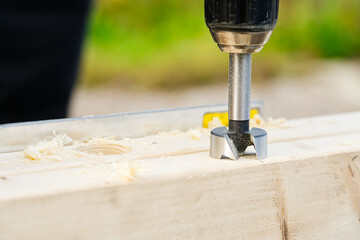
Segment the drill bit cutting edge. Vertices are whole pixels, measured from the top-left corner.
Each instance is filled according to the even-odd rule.
[[[257,158],[260,159],[266,158],[267,154],[267,133],[263,129],[255,128],[249,129],[251,93],[251,54],[260,51],[269,38],[277,22],[278,14],[279,0],[205,0],[205,15],[206,23],[214,40],[222,51],[229,53],[229,94],[228,101],[229,123],[229,128],[223,127],[213,129],[211,133],[210,148],[210,156],[214,158],[223,159],[239,159],[244,153],[247,148],[252,145],[255,147]]]

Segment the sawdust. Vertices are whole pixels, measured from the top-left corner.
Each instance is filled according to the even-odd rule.
[[[206,128],[198,127],[200,128],[193,128],[186,131],[174,130],[173,131],[161,132],[156,135],[150,136],[148,137],[184,137],[192,140],[199,141],[203,137],[209,136],[210,132],[210,130]]]
[[[219,117],[214,117],[208,124],[208,128],[212,129],[215,128],[219,127],[223,127],[224,125]]]
[[[46,137],[45,139],[33,146],[31,145],[24,150],[24,154],[25,158],[34,162],[44,160],[59,161],[77,158],[84,158],[93,159],[93,156],[118,155],[133,151],[131,147],[122,144],[125,140],[118,140],[114,137],[99,137],[87,138],[79,140],[73,140],[66,134],[59,134],[53,133],[53,136]],[[136,174],[143,170],[143,169],[131,161],[120,161],[114,160],[111,162],[105,161],[102,156],[101,161],[90,161],[81,169],[80,174],[92,177],[99,177],[111,181],[119,180],[119,178],[131,181],[135,179]]]
[[[65,146],[72,145],[73,141],[70,137],[65,134],[58,135],[54,134],[53,136],[46,137],[44,140],[38,143],[34,146],[30,145],[24,150],[24,154],[27,159],[34,160],[40,160],[45,159],[57,161],[61,161],[63,158],[65,153],[63,149]]]
[[[142,164],[131,161],[116,161],[106,164],[93,161],[84,166],[79,172],[75,173],[78,175],[85,176],[98,177],[110,182],[115,181],[122,179],[128,181],[132,181],[136,180],[136,176],[140,173],[146,172],[147,168]]]
[[[59,134],[53,133],[53,136],[49,136],[35,145],[31,145],[27,147],[24,151],[24,155],[26,159],[33,160],[43,160],[45,159],[55,161],[61,161],[68,158],[69,159],[75,158],[88,157],[94,155],[114,155],[126,153],[132,151],[131,147],[120,144],[119,140],[114,137],[97,137],[84,139],[75,141],[66,134]]]
[[[192,129],[188,131],[188,133],[193,140],[200,140],[201,138],[202,133],[201,132],[199,129]]]
[[[250,120],[250,126],[253,127],[271,128],[285,128],[286,126],[286,119],[284,118],[279,118],[275,119],[270,117],[268,120],[266,120],[261,116],[258,114],[257,114],[251,119]]]
[[[45,138],[44,140],[34,145],[28,146],[24,151],[25,158],[31,160],[41,160],[45,159],[55,161],[61,161],[65,159],[81,158],[96,155],[117,155],[131,152],[133,149],[129,146],[123,144],[132,140],[128,138],[119,140],[112,136],[104,137],[95,137],[78,140],[74,140],[66,134],[59,134],[53,133],[53,135]],[[196,141],[200,141],[201,139],[209,136],[211,128],[218,126],[223,126],[220,119],[215,118],[209,123],[210,129],[201,128],[202,127],[191,129],[184,131],[176,130],[159,133],[149,137],[184,137],[190,140]],[[276,119],[270,118],[266,120],[259,115],[255,115],[250,121],[250,127],[275,128],[284,128],[286,121],[284,118],[280,118]],[[148,143],[146,141],[144,144],[151,145],[155,143],[152,141]]]
[[[150,146],[150,152],[156,152],[158,146],[168,141],[169,137],[177,139],[176,142],[189,141],[200,141],[208,138],[210,133],[210,129],[200,128],[190,129],[186,131],[181,131],[177,130],[165,132],[161,132],[157,134],[140,138],[126,138],[119,140],[112,136],[104,137],[94,137],[75,140],[70,137],[66,134],[56,134],[54,131],[53,135],[45,138],[37,144],[28,146],[23,152],[26,160],[30,160],[30,162],[38,162],[44,160],[56,161],[71,160],[79,158],[90,160],[84,166],[79,173],[88,177],[98,177],[112,181],[116,181],[120,178],[130,181],[134,180],[138,173],[144,171],[145,167],[141,166],[133,160],[134,156],[130,155],[127,157],[121,158],[115,157],[121,154],[128,153],[133,151],[132,147],[138,144],[141,149],[141,144]],[[94,156],[100,156],[95,159]],[[113,155],[108,157],[105,155]]]

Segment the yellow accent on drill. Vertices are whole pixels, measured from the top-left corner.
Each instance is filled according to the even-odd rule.
[[[209,128],[209,124],[215,119],[219,119],[224,126],[228,126],[228,112],[215,112],[213,113],[208,113],[204,114],[203,119],[203,127],[205,128]],[[251,119],[255,116],[253,115],[259,114],[259,110],[256,108],[254,108],[250,110],[250,117]]]

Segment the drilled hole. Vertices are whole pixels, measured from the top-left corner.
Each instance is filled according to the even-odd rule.
[[[104,155],[115,155],[127,153],[131,152],[133,149],[130,147],[117,144],[87,144],[89,145],[85,145],[77,147],[77,150],[83,152],[85,152],[89,154]]]

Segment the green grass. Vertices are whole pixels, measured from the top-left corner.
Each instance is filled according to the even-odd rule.
[[[81,80],[87,86],[96,86],[100,84],[115,84],[123,87],[138,88],[177,88],[192,85],[199,85],[226,78],[227,67],[227,55],[219,51],[214,43],[204,22],[203,0],[99,0],[95,6],[91,19],[86,43]],[[279,74],[284,64],[288,64],[289,59],[295,62],[302,59],[315,58],[347,58],[360,56],[360,0],[314,0],[287,1],[283,0],[280,7],[279,22],[269,42],[261,53],[255,55],[254,68],[254,78],[260,79]]]

